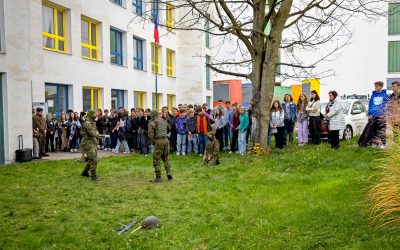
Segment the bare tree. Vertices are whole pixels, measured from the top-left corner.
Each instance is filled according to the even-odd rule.
[[[295,75],[308,69],[314,68],[317,63],[335,54],[338,49],[348,44],[352,32],[345,27],[354,15],[364,15],[366,19],[371,19],[385,15],[386,5],[385,1],[371,0],[204,0],[175,0],[177,1],[161,2],[161,6],[169,4],[180,13],[175,18],[172,29],[177,30],[197,30],[201,32],[206,32],[216,37],[220,37],[221,44],[229,42],[237,45],[232,53],[236,53],[236,58],[218,60],[214,58],[207,66],[216,72],[233,76],[242,77],[250,79],[253,85],[253,113],[256,118],[254,138],[263,148],[267,148],[267,139],[270,110],[276,78],[276,69],[279,65],[286,69],[292,68]],[[286,54],[286,61],[280,61],[280,50],[289,51],[295,48],[303,50],[316,50],[320,46],[329,42],[337,42],[335,49],[331,51],[326,51],[317,58],[315,62],[309,65],[303,65],[294,55]],[[205,27],[205,23],[210,24]]]

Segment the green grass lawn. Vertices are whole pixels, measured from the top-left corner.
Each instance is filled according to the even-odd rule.
[[[270,157],[257,157],[222,154],[220,166],[204,168],[199,157],[189,156],[171,156],[174,180],[152,185],[149,181],[153,176],[152,158],[139,155],[132,155],[125,157],[115,157],[99,160],[98,173],[102,180],[96,183],[80,176],[83,165],[74,161],[42,162],[11,165],[0,168],[0,249],[120,249],[124,248],[145,249],[328,249],[400,249],[400,233],[371,226],[368,217],[366,195],[368,188],[374,181],[379,170],[377,159],[384,157],[382,151],[353,147],[352,142],[345,144],[337,151],[332,151],[328,145],[299,147],[293,145],[282,151],[274,151]],[[156,230],[140,230],[133,234],[128,233],[118,236],[115,230],[119,228],[121,223],[128,223],[135,218],[143,218],[150,215],[156,215],[161,219],[162,227]]]

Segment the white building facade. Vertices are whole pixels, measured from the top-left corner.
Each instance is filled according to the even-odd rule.
[[[25,147],[32,148],[32,133],[31,110],[36,106],[44,106],[47,112],[85,111],[89,109],[108,109],[122,106],[128,108],[136,107],[158,109],[164,106],[171,108],[179,103],[212,103],[212,85],[211,73],[205,66],[206,61],[211,52],[210,37],[202,32],[188,31],[175,31],[169,28],[179,15],[179,9],[174,9],[172,5],[159,5],[159,21],[160,45],[155,47],[153,38],[154,22],[142,18],[153,14],[157,4],[143,0],[30,0],[12,1],[0,0],[0,71],[1,77],[0,102],[0,164],[11,162],[15,159],[15,151],[18,147],[18,135],[24,135]],[[157,91],[155,82],[157,72]]]
[[[395,81],[400,81],[400,11],[400,1],[394,1],[389,3],[388,12],[388,27],[387,31],[388,37],[388,61],[387,68],[388,72],[387,81],[387,85],[388,89],[391,89],[391,83]]]

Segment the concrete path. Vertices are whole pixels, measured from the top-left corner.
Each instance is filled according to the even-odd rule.
[[[42,157],[42,159],[38,160],[32,160],[35,161],[40,161],[57,160],[61,160],[78,159],[81,157],[81,153],[78,148],[78,152],[74,153],[68,152],[51,152],[47,153],[51,156],[47,157]],[[124,154],[121,152],[118,154],[113,153],[112,151],[108,151],[98,150],[98,157],[101,158],[113,156],[125,156],[133,154],[136,154],[134,153],[128,154]]]

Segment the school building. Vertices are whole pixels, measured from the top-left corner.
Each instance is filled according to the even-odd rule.
[[[127,108],[136,107],[158,109],[164,106],[172,107],[180,103],[205,103],[212,104],[212,76],[210,71],[205,65],[210,58],[212,50],[212,37],[200,31],[179,31],[172,29],[174,21],[181,18],[179,11],[171,4],[164,4],[142,0],[34,0],[22,0],[16,1],[0,0],[0,149],[0,164],[12,162],[15,158],[15,151],[18,147],[18,135],[24,135],[24,147],[32,149],[32,131],[31,110],[40,105],[47,113],[71,110],[78,111],[86,111],[90,109],[108,109],[123,106]],[[158,12],[160,45],[154,43],[154,19]],[[208,23],[203,23],[204,27],[208,27]],[[158,84],[156,89],[155,76]]]

